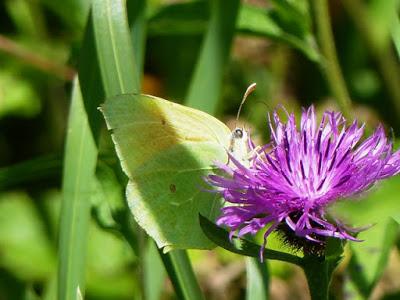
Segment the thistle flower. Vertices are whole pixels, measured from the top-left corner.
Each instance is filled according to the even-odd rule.
[[[331,204],[341,199],[355,196],[367,190],[379,180],[398,174],[400,170],[400,151],[392,152],[392,144],[386,137],[383,127],[379,126],[371,136],[363,140],[364,125],[359,126],[355,120],[350,126],[346,126],[346,119],[338,112],[325,112],[318,126],[313,106],[303,110],[299,129],[293,114],[288,115],[288,123],[283,123],[276,112],[268,119],[271,132],[271,140],[269,144],[254,150],[247,167],[230,155],[231,165],[218,165],[221,171],[219,175],[211,175],[206,179],[227,202],[217,222],[218,225],[226,225],[231,231],[231,238],[235,233],[240,237],[246,234],[254,234],[265,228],[263,251],[268,235],[275,231],[279,231],[287,242],[303,249],[305,253],[322,254],[327,237],[358,241],[353,235],[358,230],[347,227],[338,220],[328,214],[327,209]]]

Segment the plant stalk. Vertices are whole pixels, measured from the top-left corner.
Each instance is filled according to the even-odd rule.
[[[303,269],[307,280],[311,297],[312,300],[328,300],[328,296],[330,281],[330,277],[329,266],[326,260],[319,258],[321,257],[308,256],[304,256],[304,265]]]

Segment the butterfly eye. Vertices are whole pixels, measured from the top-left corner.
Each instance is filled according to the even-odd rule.
[[[237,138],[242,138],[243,136],[243,130],[239,128],[236,128],[234,131],[234,137]]]

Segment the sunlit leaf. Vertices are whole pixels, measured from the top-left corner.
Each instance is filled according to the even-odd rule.
[[[206,30],[208,22],[209,12],[208,2],[204,1],[194,1],[190,2],[174,3],[160,8],[149,20],[148,27],[148,35],[178,35],[197,34],[201,34]]]

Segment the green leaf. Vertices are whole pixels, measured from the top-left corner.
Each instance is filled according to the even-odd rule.
[[[387,265],[391,249],[396,241],[399,231],[399,225],[392,220],[388,220],[385,222],[381,222],[369,229],[359,234],[358,238],[364,241],[359,243],[355,242],[351,243],[352,256],[349,268],[351,278],[362,295],[366,298],[368,298],[376,284],[381,277]]]
[[[235,31],[236,18],[239,10],[240,1],[236,0],[227,1],[219,0],[210,1],[211,16],[201,51],[186,99],[186,105],[212,114],[215,113],[220,95],[225,66],[228,61],[231,46],[231,42]]]
[[[163,6],[153,15],[149,18],[148,25],[148,33],[150,36],[159,35],[175,35],[202,34],[206,30],[209,16],[209,9],[207,1],[193,1],[191,2],[175,3]]]
[[[246,33],[250,33],[275,39],[279,39],[278,38],[285,33],[274,20],[270,18],[266,10],[259,8],[247,5],[242,7],[240,11],[238,20],[237,29],[241,32]]]
[[[231,252],[242,255],[246,256],[255,257],[260,257],[260,245],[257,245],[245,239],[233,237],[231,240],[229,237],[229,233],[225,230],[212,222],[203,216],[199,214],[200,225],[207,237],[217,245]],[[286,253],[268,249],[264,249],[264,258],[268,259],[277,260],[288,262],[300,266],[302,265],[302,260],[300,257]]]
[[[311,61],[319,61],[319,53],[315,46],[315,43],[312,38],[310,33],[304,35],[304,37],[295,35],[282,28],[280,23],[275,20],[271,16],[271,11],[269,11],[251,6],[244,5],[240,11],[237,26],[237,30],[242,33],[255,35],[268,38],[285,43],[297,49],[305,54]]]
[[[311,19],[309,11],[309,5],[307,0],[288,1],[286,0],[272,0],[273,6],[274,8],[271,12],[271,16],[281,27],[284,31],[300,38],[304,38],[306,36],[310,34],[311,24]]]

